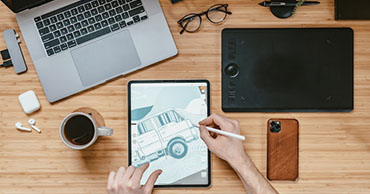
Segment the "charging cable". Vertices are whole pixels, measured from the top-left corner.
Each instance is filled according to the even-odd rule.
[[[5,67],[5,68],[13,66],[13,64],[10,58],[10,55],[8,50],[6,49],[2,51],[0,51],[2,59],[3,59],[3,64],[0,64],[0,66]]]

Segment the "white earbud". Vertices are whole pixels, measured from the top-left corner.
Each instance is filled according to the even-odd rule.
[[[29,122],[29,124],[33,129],[39,133],[41,133],[41,130],[35,126],[36,121],[34,120],[36,119],[29,119],[28,124]]]
[[[32,130],[28,128],[22,127],[22,124],[19,122],[18,121],[15,125],[15,128],[19,130],[31,132]]]

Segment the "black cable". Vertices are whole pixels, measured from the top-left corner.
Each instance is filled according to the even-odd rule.
[[[8,50],[6,49],[1,51],[0,50],[1,57],[3,60],[3,64],[0,64],[0,66],[5,67],[5,68],[13,66],[13,64],[11,60],[10,59],[10,55]]]
[[[12,61],[10,60],[6,60],[8,61],[2,62],[4,63],[0,65],[1,66],[6,68],[9,67],[13,66]]]

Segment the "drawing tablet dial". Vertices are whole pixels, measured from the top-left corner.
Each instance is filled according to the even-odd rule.
[[[224,70],[226,74],[227,75],[232,78],[237,77],[239,74],[239,69],[238,65],[234,63],[231,63],[227,65]]]

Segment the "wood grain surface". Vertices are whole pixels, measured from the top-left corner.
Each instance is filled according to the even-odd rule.
[[[266,123],[269,118],[297,118],[300,124],[299,177],[298,182],[271,182],[280,193],[370,193],[370,21],[334,21],[334,0],[322,0],[320,5],[300,7],[292,18],[283,20],[275,18],[267,9],[257,5],[261,0],[185,0],[174,5],[168,0],[160,0],[163,9],[179,51],[179,56],[114,80],[66,99],[54,104],[49,104],[46,99],[25,43],[21,44],[29,70],[25,74],[17,75],[12,68],[0,69],[0,193],[46,193],[50,194],[67,193],[105,193],[107,175],[109,171],[118,169],[122,165],[127,166],[128,149],[127,140],[127,82],[132,79],[208,79],[211,83],[212,112],[216,112],[240,121],[243,135],[247,137],[244,147],[262,173],[266,176]],[[355,36],[355,101],[354,112],[348,113],[223,113],[221,109],[221,46],[221,30],[226,27],[353,27]],[[58,127],[64,117],[79,107],[92,107],[102,114],[108,127],[114,128],[114,136],[104,138],[88,149],[81,151],[72,150],[66,147],[59,138]],[[189,12],[200,12],[217,3],[228,3],[232,13],[222,25],[214,25],[204,19],[200,32],[179,34],[180,28],[176,21]],[[186,193],[246,193],[241,183],[232,169],[224,162],[213,155],[212,160],[213,167],[212,172],[213,186],[206,189],[186,189]],[[41,110],[31,115],[25,115],[18,102],[18,95],[28,90],[34,90],[41,102]],[[0,31],[12,28],[20,32],[14,15],[0,2]],[[21,132],[13,127],[18,120],[26,126],[27,120],[32,117],[37,120],[37,126],[42,130],[42,134]],[[161,189],[153,193],[185,193],[184,189],[169,190]],[[0,36],[0,50],[6,47],[2,36]]]

